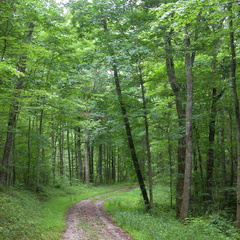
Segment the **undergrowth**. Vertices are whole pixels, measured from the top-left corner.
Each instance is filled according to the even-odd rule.
[[[5,240],[30,239],[42,239],[42,235],[39,227],[38,226],[38,219],[41,218],[41,207],[37,198],[35,194],[25,190],[17,190],[12,188],[5,192],[0,192],[0,239]]]
[[[108,200],[105,204],[105,209],[114,216],[114,220],[128,232],[132,235],[134,240],[210,240],[225,240],[240,239],[239,235],[235,231],[233,226],[219,217],[217,213],[214,215],[196,218],[189,218],[183,223],[176,219],[174,209],[170,207],[169,198],[169,192],[168,187],[158,184],[154,185],[154,206],[152,210],[148,212],[145,209],[142,202],[139,189],[134,190],[114,197]]]
[[[60,239],[65,227],[65,221],[64,217],[69,206],[77,202],[92,196],[103,194],[107,198],[109,192],[116,192],[122,185],[105,186],[97,187],[82,185],[71,186],[64,184],[56,188],[45,187],[36,192],[20,188],[9,188],[0,192],[0,240],[55,240]],[[124,228],[137,240],[197,240],[225,240],[240,239],[239,235],[235,231],[233,226],[222,213],[216,212],[206,217],[190,218],[185,221],[184,224],[175,218],[175,210],[170,207],[169,198],[169,188],[163,185],[155,184],[154,189],[154,208],[148,212],[144,208],[139,188],[129,192],[125,192],[109,199],[105,205],[106,209],[114,216],[114,220]]]
[[[38,192],[34,191],[29,191],[22,188],[9,188],[0,192],[0,240],[55,240],[60,239],[63,232],[66,226],[65,219],[65,215],[69,206],[84,199],[118,189],[121,185],[105,186],[98,187],[82,185],[70,186],[66,184],[63,184],[56,188],[46,187],[42,187]]]

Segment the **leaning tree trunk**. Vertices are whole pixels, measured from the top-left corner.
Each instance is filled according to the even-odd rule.
[[[0,172],[0,186],[3,186],[5,183],[5,179],[7,174],[7,170],[9,163],[10,154],[12,146],[14,133],[16,126],[19,107],[19,103],[18,99],[20,96],[20,89],[21,91],[23,85],[24,79],[23,77],[20,77],[17,82],[15,86],[12,104],[11,104],[9,113],[8,122],[7,133],[5,145],[3,154],[2,163],[2,169]],[[26,56],[24,55],[22,56],[21,56],[19,65],[18,70],[19,72],[24,73],[26,72]],[[34,25],[33,23],[30,23],[28,27],[29,29],[26,38],[25,43],[29,43],[32,37],[32,36]]]
[[[138,63],[139,75],[140,83],[142,95],[143,108],[144,114],[145,135],[147,155],[148,173],[149,187],[149,194],[150,204],[149,208],[152,208],[153,204],[153,179],[152,166],[152,162],[150,146],[149,131],[149,126],[147,112],[147,101],[145,95],[145,90],[143,77],[142,70],[140,62]]]
[[[131,154],[131,156],[140,187],[145,205],[147,209],[149,209],[150,203],[146,189],[142,174],[137,156],[133,139],[132,135],[132,131],[131,129],[129,120],[127,116],[127,112],[126,107],[124,102],[121,88],[120,83],[118,71],[117,64],[115,60],[113,60],[112,65],[114,76],[114,80],[118,99],[123,117],[123,119],[125,126],[128,143]],[[108,29],[107,22],[104,18],[103,23],[104,31],[107,37],[109,35],[109,31]],[[115,55],[113,50],[110,45],[109,48],[109,52],[113,59],[115,58]]]

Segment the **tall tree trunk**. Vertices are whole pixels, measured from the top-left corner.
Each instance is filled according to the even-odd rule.
[[[221,97],[223,93],[223,91],[218,94],[216,88],[213,88],[212,91],[212,101],[210,117],[209,128],[209,148],[207,152],[207,156],[206,173],[206,191],[208,195],[206,196],[205,200],[211,201],[212,199],[213,176],[214,164],[214,150],[215,134],[215,130],[217,111],[217,102]]]
[[[150,203],[149,208],[152,208],[153,204],[153,181],[152,176],[153,178],[152,169],[152,163],[150,146],[149,131],[149,127],[147,109],[147,101],[145,95],[145,90],[143,77],[141,65],[140,60],[139,58],[138,66],[139,72],[139,76],[141,89],[143,105],[144,118],[145,132],[146,149],[147,154],[148,172],[149,190],[149,197]]]
[[[63,128],[62,124],[60,122],[59,129],[60,127],[59,131],[60,131],[58,144],[59,150],[59,169],[60,177],[63,178],[64,176],[65,169],[63,168],[65,168],[64,163],[64,133],[61,129]]]
[[[187,89],[187,95],[186,116],[186,152],[185,169],[184,182],[183,191],[182,202],[180,212],[180,219],[184,220],[184,219],[188,217],[189,212],[190,200],[191,179],[192,171],[192,120],[193,98],[193,82],[192,65],[193,63],[189,48],[190,46],[190,40],[188,34],[188,25],[186,25],[186,54],[185,61],[186,67]]]
[[[118,182],[121,182],[123,178],[122,169],[122,161],[119,147],[118,150],[117,156],[118,168],[118,176],[117,174],[118,178]]]
[[[16,168],[15,149],[16,151],[16,132],[13,136],[12,148],[12,152],[11,156],[12,160],[12,180],[11,177],[11,167],[9,166],[7,177],[7,183],[8,187],[11,183],[14,185],[15,185],[17,177]]]
[[[225,134],[225,128],[224,124],[221,124],[219,127],[219,140],[220,152],[221,170],[221,183],[224,190],[224,195],[226,199],[227,195],[227,192],[225,188],[226,188],[227,184],[227,177],[226,160],[226,155]],[[222,121],[225,122],[224,112],[223,109],[222,109],[219,114],[220,115],[219,118],[224,120]]]
[[[101,143],[99,146],[98,162],[98,183],[101,184],[103,183],[102,166],[103,162],[103,146]]]
[[[73,175],[72,170],[72,166],[71,157],[70,142],[70,137],[69,128],[67,131],[67,144],[68,160],[68,168],[69,176],[70,186],[72,183],[72,173]]]
[[[28,125],[28,132],[27,143],[28,147],[27,152],[28,152],[27,156],[28,156],[27,160],[27,164],[26,179],[26,185],[29,186],[30,184],[30,175],[31,159],[31,155],[32,157],[31,150],[31,119],[29,116]]]
[[[52,167],[53,181],[53,185],[55,185],[56,181],[56,155],[57,151],[56,142],[54,130],[51,132],[52,146]]]
[[[89,132],[87,129],[85,132],[85,160],[84,158],[85,162],[85,182],[88,186],[90,182],[89,166],[89,154],[90,156],[89,149]]]
[[[237,204],[236,223],[238,228],[240,228],[240,115],[239,102],[237,86],[236,75],[236,71],[237,63],[236,58],[235,39],[233,27],[233,23],[232,2],[230,5],[230,9],[229,9],[231,13],[229,24],[230,34],[230,39],[231,59],[231,70],[230,74],[231,74],[232,89],[233,93],[235,110],[236,124],[237,144],[237,160],[238,164],[237,169]]]
[[[44,112],[43,107],[40,112],[39,126],[39,130],[38,134],[39,132],[38,147],[38,155],[37,172],[37,190],[39,189],[40,185],[40,179],[41,169],[42,155],[43,157],[42,152],[43,151],[42,144],[42,139],[43,123],[43,114]]]
[[[232,111],[230,110],[229,109],[228,113],[230,121],[228,127],[228,139],[229,145],[228,150],[229,154],[230,166],[230,182],[229,184],[232,188],[234,184],[235,175],[235,171],[234,170],[235,166],[234,161],[235,163],[235,156],[233,146],[233,122]]]
[[[106,169],[105,174],[106,182],[109,183],[110,183],[111,178],[110,176],[111,166],[110,162],[111,164],[111,147],[108,143],[106,150]]]
[[[175,100],[178,118],[178,123],[179,129],[184,129],[185,127],[185,111],[183,107],[183,99],[182,95],[183,95],[182,91],[177,81],[174,63],[172,49],[171,40],[172,30],[168,35],[164,37],[165,46],[166,58],[166,66],[168,78],[170,84],[173,92],[175,96]],[[180,209],[182,201],[184,173],[185,165],[186,143],[186,138],[183,132],[181,132],[182,136],[182,137],[178,139],[177,161],[177,171],[176,196],[176,213],[177,217],[178,217],[180,213]]]
[[[2,163],[2,169],[0,172],[0,186],[2,186],[5,184],[5,180],[9,163],[10,154],[12,145],[13,138],[13,134],[14,134],[17,122],[17,117],[19,109],[19,103],[18,99],[20,96],[20,89],[21,91],[23,85],[24,79],[23,77],[20,77],[17,82],[15,86],[13,98],[12,103],[10,107],[8,121],[7,133],[5,145],[3,154]],[[20,62],[18,67],[18,71],[24,73],[26,72],[26,56],[24,55],[20,57]],[[28,27],[28,34],[27,34],[25,42],[28,43],[30,42],[32,36],[34,25],[33,23],[30,23]]]
[[[169,183],[170,191],[170,206],[172,209],[173,203],[173,163],[172,148],[170,137],[168,135],[168,147],[169,163],[169,171],[170,179]]]
[[[94,142],[91,142],[91,146],[89,146],[89,155],[90,153],[89,158],[89,166],[90,182],[93,183],[94,181]]]
[[[124,102],[121,88],[120,83],[118,71],[117,64],[115,60],[113,60],[112,66],[113,70],[115,85],[119,103],[123,117],[123,119],[125,126],[128,143],[131,154],[131,156],[140,187],[145,205],[148,210],[150,205],[150,204],[148,196],[145,185],[137,156],[135,149],[134,141],[133,140],[132,133],[129,120],[127,116],[127,112],[126,107]],[[109,31],[107,26],[107,22],[104,18],[103,23],[103,25],[106,36],[110,35],[109,34]],[[109,52],[111,56],[115,59],[115,55],[113,50],[110,45],[109,48]]]
[[[79,178],[82,182],[83,180],[83,163],[81,153],[82,155],[81,146],[81,128],[79,127],[77,127],[76,134],[77,134],[76,138],[77,140],[76,144],[77,150],[77,156],[76,160],[77,160],[76,168],[77,168],[76,170],[78,173]]]

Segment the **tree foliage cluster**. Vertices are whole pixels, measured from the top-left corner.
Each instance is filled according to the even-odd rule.
[[[5,186],[20,184],[40,190],[42,185],[51,185],[58,187],[61,181],[93,183],[98,184],[126,181],[137,176],[146,205],[152,207],[152,178],[157,179],[158,173],[168,176],[172,193],[171,204],[176,197],[176,213],[182,220],[192,214],[197,214],[214,208],[227,210],[231,214],[237,214],[240,228],[240,163],[240,129],[238,91],[239,32],[238,28],[240,7],[238,1],[222,0],[212,0],[207,3],[202,0],[177,1],[149,0],[95,0],[89,1],[75,0],[60,6],[55,1],[13,0],[3,0],[0,4],[0,69],[1,75],[0,154],[1,158],[0,175],[0,185]],[[143,180],[148,180],[149,200]]]

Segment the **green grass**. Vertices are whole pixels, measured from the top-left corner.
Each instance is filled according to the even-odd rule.
[[[170,208],[169,199],[169,191],[167,187],[157,184],[154,188],[155,206],[150,212],[146,212],[142,202],[139,189],[136,189],[130,192],[118,195],[108,200],[105,204],[105,209],[114,216],[114,220],[128,232],[132,235],[134,240],[208,240],[219,240],[240,239],[236,232],[234,233],[233,229],[229,230],[227,235],[221,232],[217,226],[211,223],[210,219],[196,218],[189,219],[184,224],[175,218],[175,210]]]
[[[36,226],[38,226],[38,219],[41,218],[41,208],[35,194],[27,191],[21,190],[10,189],[6,192],[0,192],[0,239],[3,240],[29,239],[42,239],[42,235],[40,229]]]
[[[69,206],[84,199],[101,194],[100,199],[117,193],[122,186],[118,185],[97,187],[81,185],[75,186],[62,185],[59,189],[53,188],[42,188],[40,193],[33,192],[22,189],[18,189],[10,188],[0,192],[0,240],[55,240],[60,239],[61,235],[65,228],[65,215]],[[120,194],[109,199],[105,205],[106,209],[113,215],[115,220],[132,235],[134,239],[139,240],[184,240],[221,240],[240,239],[238,235],[234,231],[229,223],[227,226],[225,218],[219,218],[218,213],[206,218],[194,218],[190,219],[183,224],[175,218],[175,211],[169,207],[169,189],[165,186],[158,184],[154,186],[154,208],[148,213],[144,208],[139,188]]]
[[[106,194],[107,197],[109,192],[113,191],[113,192],[122,187],[122,185],[102,186],[98,187],[82,185],[75,186],[63,185],[59,189],[43,187],[39,193],[28,191],[21,188],[16,189],[12,188],[0,192],[0,240],[55,240],[60,238],[66,226],[65,219],[65,215],[69,206],[82,200],[87,198],[101,194]]]
[[[61,235],[64,230],[66,225],[64,217],[66,213],[69,206],[74,204],[84,199],[94,196],[102,194],[106,195],[110,191],[114,191],[122,186],[120,185],[105,186],[93,187],[89,187],[85,185],[80,186],[68,187],[68,192],[65,196],[57,197],[45,203],[42,208],[42,216],[43,214],[41,228],[45,236],[45,239],[49,239],[53,240],[55,239],[59,239]]]

